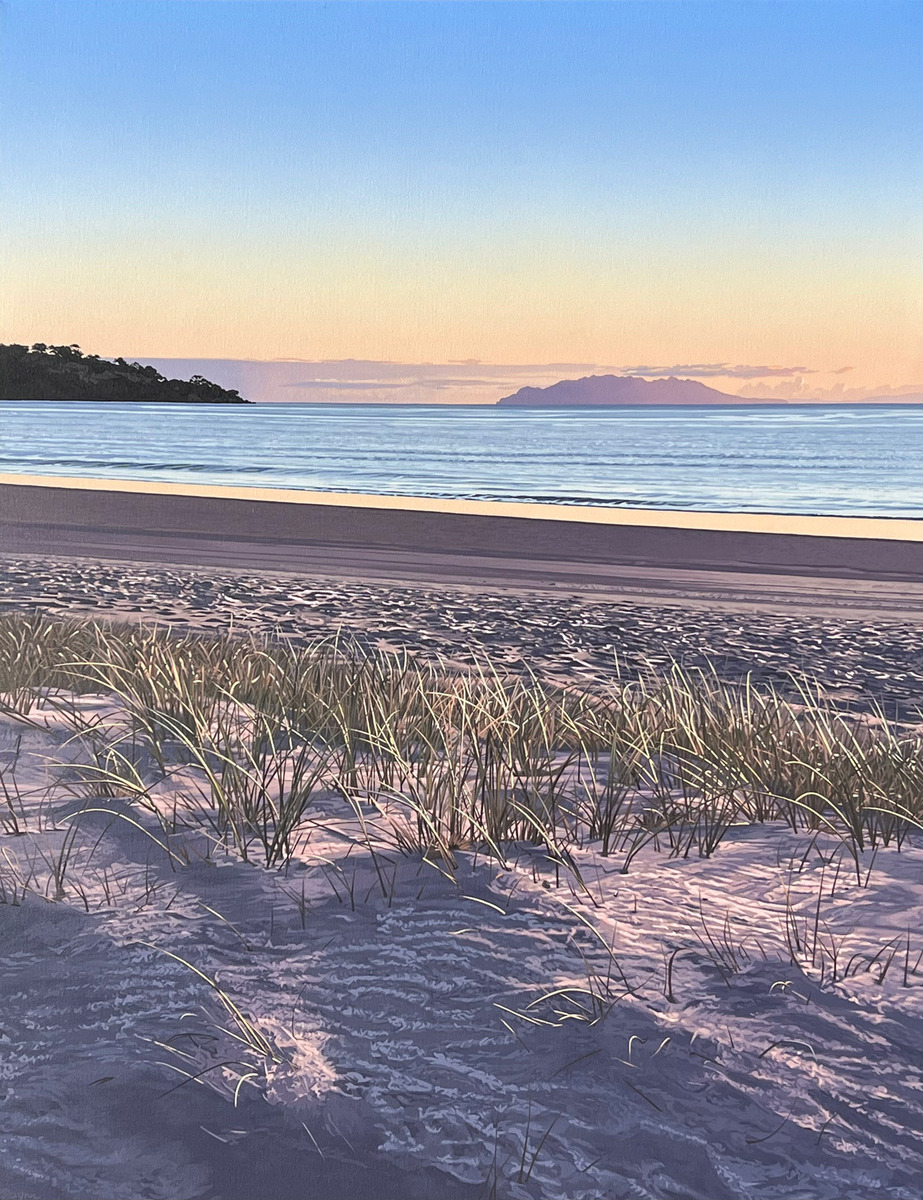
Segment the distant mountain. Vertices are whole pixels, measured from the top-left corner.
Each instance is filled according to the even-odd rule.
[[[78,346],[48,346],[38,342],[31,347],[16,344],[0,346],[0,400],[37,400],[184,403],[247,403],[236,390],[227,390],[198,375],[186,381],[166,378],[152,366],[145,366],[119,358],[112,361],[93,355],[84,355]]]
[[[649,380],[628,376],[605,375],[584,377],[576,380],[564,380],[547,387],[524,387],[498,401],[499,406],[538,407],[591,407],[604,406],[748,404],[759,402],[724,393],[693,380],[670,378]]]

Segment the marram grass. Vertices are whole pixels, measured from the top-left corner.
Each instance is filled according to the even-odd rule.
[[[822,698],[814,681],[793,679],[789,697],[775,690],[725,682],[713,671],[686,671],[677,664],[629,683],[614,675],[590,690],[555,687],[532,675],[503,672],[483,656],[467,671],[401,654],[372,652],[335,637],[306,646],[13,614],[0,618],[0,711],[25,723],[38,721],[39,704],[58,707],[93,751],[82,780],[90,794],[149,803],[149,789],[182,770],[211,835],[246,859],[256,856],[270,867],[289,861],[314,801],[333,792],[403,851],[430,854],[451,869],[457,849],[474,846],[502,859],[513,842],[543,844],[554,860],[568,867],[573,850],[592,843],[627,870],[641,847],[652,845],[671,857],[711,856],[732,826],[781,819],[798,829],[836,834],[857,863],[864,849],[900,844],[923,823],[923,744],[918,734],[884,720],[838,712]],[[102,721],[74,699],[89,694],[110,698],[113,717]]]

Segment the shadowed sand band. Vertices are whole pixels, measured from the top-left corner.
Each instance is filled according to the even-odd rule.
[[[917,608],[923,600],[923,520],[623,509],[491,502],[23,475],[0,475],[0,548],[11,551],[321,574],[356,578],[505,583],[512,587],[589,586],[607,590],[669,594],[697,588],[704,596],[722,590],[821,593],[829,579],[861,598],[871,580],[902,597],[901,607]]]

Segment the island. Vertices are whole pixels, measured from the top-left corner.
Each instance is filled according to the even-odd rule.
[[[672,377],[648,380],[632,376],[610,375],[590,376],[575,380],[564,380],[546,387],[526,386],[498,401],[498,406],[537,407],[586,407],[664,405],[739,405],[760,402],[721,392],[697,381]]]
[[[30,400],[239,404],[250,403],[235,390],[227,390],[199,375],[194,375],[188,380],[167,379],[154,368],[120,358],[107,359],[94,354],[84,354],[78,345],[50,345],[36,343],[31,346],[12,344],[0,344],[0,400]]]

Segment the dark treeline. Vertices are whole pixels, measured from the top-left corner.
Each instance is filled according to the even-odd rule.
[[[119,358],[108,360],[96,355],[85,355],[77,345],[54,346],[37,343],[30,347],[16,344],[0,345],[0,400],[81,400],[185,403],[247,403],[236,390],[227,390],[198,375],[187,381],[166,378],[154,368]]]

